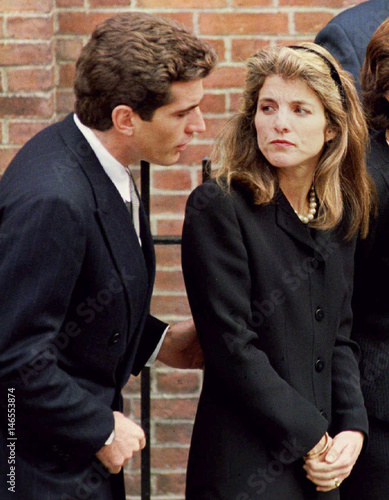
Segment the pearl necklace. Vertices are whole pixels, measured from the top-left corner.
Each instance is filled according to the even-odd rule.
[[[308,213],[307,215],[303,215],[299,214],[295,209],[295,212],[301,221],[305,224],[306,224],[312,220],[313,220],[317,211],[317,202],[315,190],[314,185],[310,188],[309,197],[309,208]]]

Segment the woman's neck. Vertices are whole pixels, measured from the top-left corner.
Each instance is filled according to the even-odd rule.
[[[280,187],[290,204],[295,211],[300,214],[305,214],[308,210],[309,206],[308,195],[313,183],[313,176],[306,176],[302,177],[282,175],[279,180]]]

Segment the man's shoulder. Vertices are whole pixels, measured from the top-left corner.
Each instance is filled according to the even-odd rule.
[[[329,23],[329,25],[338,25],[345,29],[355,30],[355,24],[360,22],[369,25],[379,26],[386,18],[389,12],[389,4],[388,0],[368,0],[343,11],[332,19]]]

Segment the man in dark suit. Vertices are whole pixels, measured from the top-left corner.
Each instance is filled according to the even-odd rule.
[[[389,15],[389,0],[369,0],[342,12],[331,20],[317,35],[314,42],[323,46],[336,57],[343,67],[353,75],[357,87],[359,90],[359,75],[362,64],[364,60],[367,46],[373,34],[378,27]]]
[[[166,325],[148,314],[155,272],[155,263],[152,239],[128,166],[144,160],[163,165],[174,164],[194,134],[206,130],[199,105],[203,95],[202,79],[208,75],[216,63],[216,55],[211,47],[175,23],[144,14],[128,13],[108,19],[97,27],[78,60],[75,80],[76,112],[41,132],[24,146],[8,167],[0,183],[0,391],[0,475],[0,499],[16,498],[20,500],[125,499],[122,466],[145,445],[143,429],[122,414],[121,390],[132,372],[137,375],[146,362],[157,355],[162,362],[178,367],[195,367],[200,349],[191,322],[174,325],[166,332]]]

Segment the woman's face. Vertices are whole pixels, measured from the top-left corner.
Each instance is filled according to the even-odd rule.
[[[255,122],[258,147],[270,164],[275,167],[301,170],[307,173],[314,172],[323,151],[324,144],[335,137],[335,133],[329,130],[326,120],[324,106],[315,92],[302,79],[286,80],[279,76],[273,75],[267,77],[259,93]]]

